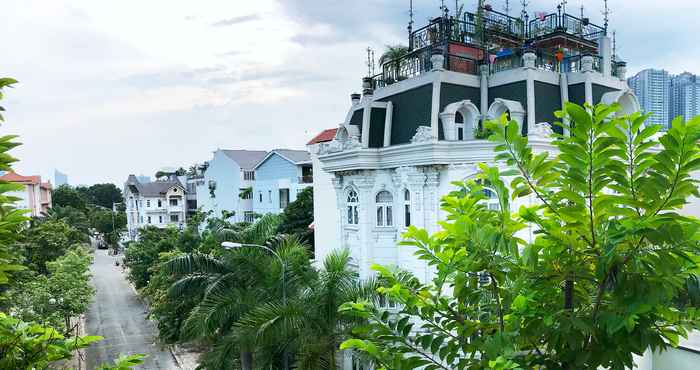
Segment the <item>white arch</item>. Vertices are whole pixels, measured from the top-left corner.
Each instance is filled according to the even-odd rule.
[[[641,107],[637,98],[634,94],[631,89],[624,89],[626,90],[614,91],[603,94],[601,98],[601,103],[609,105],[616,103],[620,104],[620,109],[617,113],[617,115],[627,115],[641,110]]]
[[[473,132],[477,125],[479,119],[481,115],[479,109],[469,100],[464,100],[447,105],[442,113],[440,113],[440,118],[443,124],[443,132],[446,140],[458,140],[457,128],[457,124],[455,121],[456,115],[459,111],[463,118],[463,140],[473,139]]]
[[[521,129],[522,130],[525,115],[525,111],[521,103],[516,101],[498,98],[496,98],[489,108],[487,114],[487,118],[491,120],[499,119],[501,115],[507,112],[510,114],[510,118],[516,121]]]

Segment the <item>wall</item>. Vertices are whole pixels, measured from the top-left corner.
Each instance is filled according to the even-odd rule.
[[[319,160],[315,151],[317,150],[318,144],[309,146],[309,150],[311,154],[314,177],[313,191],[314,227],[315,253],[314,260],[321,261],[332,249],[341,248],[339,227],[340,223],[338,210],[333,206],[336,204],[335,190],[332,181],[334,175],[327,172],[323,171]]]
[[[409,143],[415,134],[418,126],[430,126],[431,120],[432,84],[428,84],[412,89],[379,100],[384,102],[391,101],[393,105],[391,141],[392,145]]]
[[[386,108],[372,108],[370,116],[370,126],[369,147],[374,148],[378,148],[383,147],[386,113]]]
[[[573,84],[568,86],[568,97],[570,102],[575,103],[582,106],[585,102],[585,83],[579,83],[577,84]]]
[[[534,81],[535,95],[535,103],[536,107],[535,114],[535,123],[547,122],[553,124],[557,119],[554,115],[553,111],[561,110],[561,91],[559,85],[554,85],[538,81]],[[563,133],[562,127],[552,125],[553,130],[558,133]]]
[[[498,98],[516,101],[521,103],[523,108],[527,113],[527,96],[526,81],[519,81],[508,84],[492,87],[489,88],[489,106]],[[523,124],[522,131],[523,135],[527,134],[527,124]]]
[[[204,185],[198,188],[197,195],[197,202],[204,212],[213,211],[212,217],[221,217],[221,211],[224,210],[238,213],[231,220],[236,221],[243,221],[243,215],[238,212],[239,192],[241,180],[241,171],[239,165],[221,151],[216,151],[204,175]],[[215,198],[210,197],[209,184],[210,180],[216,180]]]
[[[289,189],[289,202],[296,200],[297,192],[313,184],[299,184],[299,178],[301,175],[301,167],[294,164],[285,159],[277,153],[273,153],[261,164],[256,169],[256,179],[253,184],[253,188],[252,211],[258,214],[280,213],[284,210],[279,207],[279,189]],[[262,192],[262,202],[259,200]],[[270,200],[269,194],[272,195]]]

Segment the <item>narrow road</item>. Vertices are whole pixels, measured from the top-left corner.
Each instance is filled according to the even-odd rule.
[[[87,334],[103,336],[103,340],[90,346],[87,350],[87,368],[91,370],[96,368],[100,363],[111,362],[121,354],[133,354],[140,353],[148,355],[144,364],[137,368],[147,370],[180,370],[169,351],[156,343],[157,330],[152,322],[146,320],[146,310],[121,272],[121,268],[114,265],[115,257],[109,256],[106,250],[96,250],[94,256],[94,263],[91,269],[93,275],[92,282],[96,289],[96,295],[88,311],[86,327]]]

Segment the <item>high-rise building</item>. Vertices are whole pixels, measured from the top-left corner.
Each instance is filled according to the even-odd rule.
[[[670,120],[670,92],[671,80],[668,72],[664,70],[650,69],[645,69],[628,79],[628,84],[638,98],[642,112],[652,113],[646,123],[662,125],[667,128]]]
[[[59,170],[55,169],[54,174],[54,183],[56,187],[63,185],[67,185],[68,183],[68,176],[64,173],[60,172]]]
[[[681,116],[686,120],[700,114],[700,79],[695,75],[687,72],[671,77],[670,88],[670,115],[669,119],[672,120],[677,116]]]

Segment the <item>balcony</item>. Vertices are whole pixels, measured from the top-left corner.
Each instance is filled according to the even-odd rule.
[[[300,176],[302,177],[298,177],[298,183],[303,184],[312,184],[313,182],[313,176]]]

